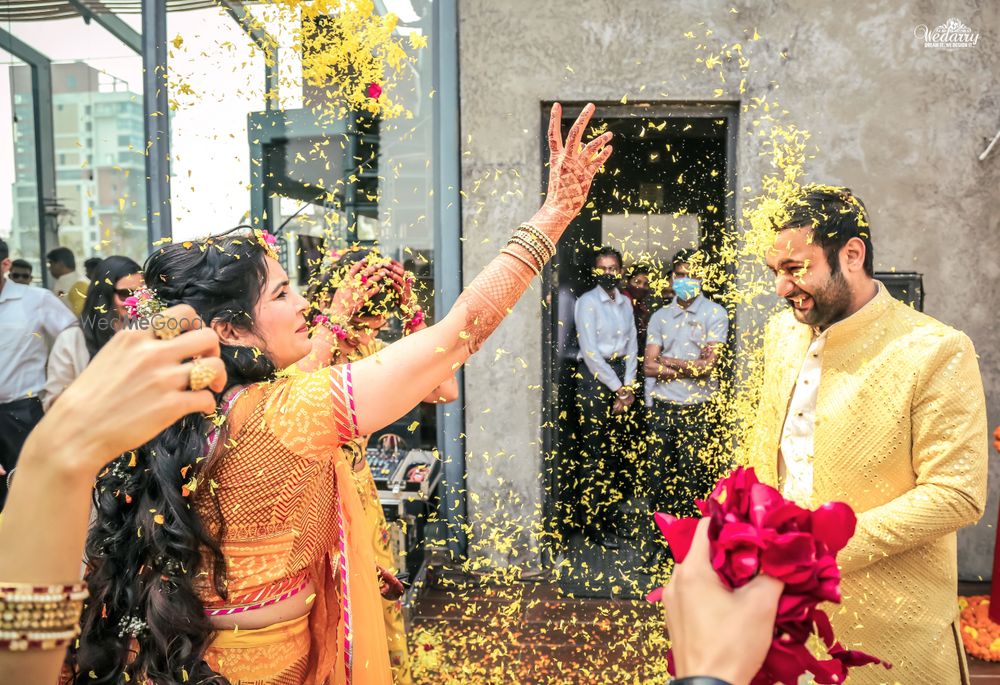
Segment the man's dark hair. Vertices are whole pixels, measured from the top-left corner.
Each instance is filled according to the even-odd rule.
[[[623,259],[621,253],[615,248],[608,246],[603,246],[595,252],[594,263],[596,265],[597,260],[603,257],[613,256],[618,261],[619,268],[623,268]]]
[[[51,263],[58,263],[63,265],[72,270],[76,268],[75,256],[69,248],[65,247],[58,247],[48,252],[46,259]]]
[[[6,242],[0,239],[0,261],[6,260],[9,256],[9,250]]]
[[[682,248],[674,254],[671,260],[671,273],[681,264],[690,263],[698,251],[692,248]]]
[[[642,262],[637,262],[629,267],[627,274],[630,279],[639,275],[649,275],[651,271],[651,268],[649,264]]]
[[[32,264],[26,260],[18,258],[12,261],[11,268],[26,268],[29,272],[33,271]]]
[[[872,240],[868,214],[864,204],[848,187],[809,185],[804,187],[802,195],[786,205],[788,219],[774,226],[778,231],[795,228],[812,227],[814,243],[822,247],[832,274],[840,271],[839,252],[851,238],[859,238],[865,246],[864,271],[870,277],[874,276]]]

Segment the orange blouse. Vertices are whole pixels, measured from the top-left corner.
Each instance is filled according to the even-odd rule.
[[[276,595],[310,578],[317,588],[310,615],[308,685],[352,683],[352,674],[361,668],[364,683],[391,683],[381,603],[370,537],[354,532],[367,531],[363,506],[354,487],[349,464],[340,446],[358,436],[349,364],[248,386],[235,400],[227,418],[218,457],[207,482],[197,483],[194,504],[209,530],[219,537],[225,563],[227,599],[219,598],[211,581],[211,563],[206,563],[197,587],[205,607],[232,605]]]

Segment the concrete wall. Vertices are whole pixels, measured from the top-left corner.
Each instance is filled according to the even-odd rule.
[[[928,313],[969,333],[977,348],[986,388],[991,427],[1000,423],[1000,345],[992,324],[1000,303],[1000,147],[983,163],[976,159],[1000,125],[1000,4],[982,0],[942,2],[781,1],[639,0],[464,0],[460,5],[460,47],[464,260],[467,281],[493,256],[517,223],[529,217],[538,206],[540,182],[539,122],[541,101],[620,101],[712,101],[722,85],[722,100],[745,102],[758,95],[777,99],[789,112],[789,120],[810,131],[819,151],[808,167],[809,179],[847,185],[863,198],[872,214],[877,269],[923,272]],[[472,518],[491,522],[532,521],[542,501],[540,444],[541,369],[540,288],[527,295],[467,370],[468,491]],[[981,524],[960,534],[960,565],[963,578],[989,577],[998,499],[998,463],[991,466],[990,505]],[[749,115],[742,119],[738,147],[738,203],[756,194],[767,171]],[[743,43],[751,63],[744,95],[733,64],[726,85],[694,59],[708,54],[694,49],[699,44]],[[976,47],[952,51],[927,48],[913,35],[916,25],[938,26],[953,16],[981,34]],[[507,550],[489,553],[497,561],[531,562],[535,553],[523,534]],[[756,28],[760,41],[749,40]]]

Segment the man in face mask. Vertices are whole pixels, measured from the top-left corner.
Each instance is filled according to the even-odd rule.
[[[697,252],[687,249],[678,252],[673,259],[672,287],[675,294],[673,302],[655,312],[650,321],[644,356],[644,374],[655,381],[650,391],[652,399],[648,420],[652,432],[648,474],[652,510],[685,517],[696,514],[694,500],[707,495],[716,474],[706,453],[712,426],[709,402],[720,386],[713,372],[728,333],[728,314],[722,306],[704,297],[701,292],[701,280],[691,271]],[[663,556],[662,537],[650,525],[651,557]]]
[[[622,273],[622,257],[614,248],[603,247],[596,254],[593,273],[598,285],[580,297],[575,306],[575,322],[580,348],[576,400],[580,418],[579,441],[578,509],[577,517],[589,539],[607,548],[619,547],[610,534],[615,525],[613,514],[616,503],[622,500],[623,452],[628,445],[626,428],[635,396],[634,391],[637,369],[637,336],[632,304],[618,289]]]

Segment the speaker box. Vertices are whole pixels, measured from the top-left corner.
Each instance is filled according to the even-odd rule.
[[[924,293],[922,278],[922,274],[914,272],[876,272],[874,277],[884,285],[892,296],[919,311],[923,311]]]

